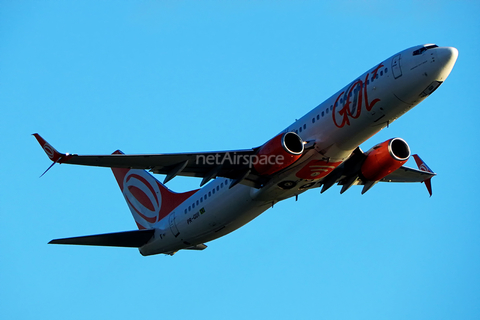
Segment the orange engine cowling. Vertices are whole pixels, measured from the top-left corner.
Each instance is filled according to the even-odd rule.
[[[288,133],[283,133],[276,136],[261,146],[259,150],[253,159],[253,166],[260,175],[269,175],[279,171],[289,166],[299,159],[303,153],[304,149],[304,143],[300,136],[293,132],[286,132]]]
[[[410,158],[410,149],[407,143],[402,139],[398,138],[394,138],[386,141],[375,146],[366,153],[367,157],[361,168],[361,172],[364,178],[370,181],[378,181],[399,168]]]

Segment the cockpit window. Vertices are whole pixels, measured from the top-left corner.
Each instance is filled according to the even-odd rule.
[[[424,52],[428,50],[429,49],[435,48],[438,47],[437,45],[433,44],[429,45],[426,45],[423,47],[414,51],[413,52],[413,56],[422,54]]]

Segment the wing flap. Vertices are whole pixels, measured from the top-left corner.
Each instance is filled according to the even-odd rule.
[[[144,230],[138,230],[122,232],[111,233],[74,237],[50,240],[49,244],[58,244],[79,245],[102,246],[127,247],[139,248],[146,244],[153,236],[155,231],[154,229],[148,229]]]

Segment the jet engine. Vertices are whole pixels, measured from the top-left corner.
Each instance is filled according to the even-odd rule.
[[[410,158],[410,149],[407,143],[402,138],[394,138],[386,141],[375,146],[366,153],[367,157],[361,167],[361,173],[366,180],[373,181],[378,181],[399,168]]]
[[[303,153],[304,149],[304,143],[300,136],[293,132],[289,132],[285,133],[282,133],[276,136],[261,146],[256,155],[253,157],[252,162],[254,169],[261,175],[269,175],[279,171],[289,166],[299,159]]]

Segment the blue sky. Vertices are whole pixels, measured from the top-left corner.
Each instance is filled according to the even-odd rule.
[[[476,180],[479,175],[476,93],[478,89],[480,10],[478,1],[263,1],[5,1],[0,4],[0,133],[2,137],[0,212],[0,318],[10,319],[84,319],[150,317],[170,319],[476,319],[480,318],[480,219]],[[361,146],[366,149],[391,137],[402,137],[439,175],[433,179],[434,196],[430,198],[422,184],[379,184],[363,196],[358,186],[341,195],[337,186],[322,194],[314,190],[279,204],[236,232],[213,242],[202,252],[181,252],[172,257],[160,255],[143,258],[135,249],[59,246],[46,244],[55,238],[135,229],[135,224],[109,169],[58,165],[40,179],[39,175],[51,164],[31,134],[37,131],[62,152],[85,154],[105,154],[121,148],[125,153],[159,153],[250,148],[261,144],[379,61],[407,48],[424,42],[457,47],[460,56],[449,78],[432,96]],[[177,192],[199,187],[200,179],[176,178],[167,185]]]

